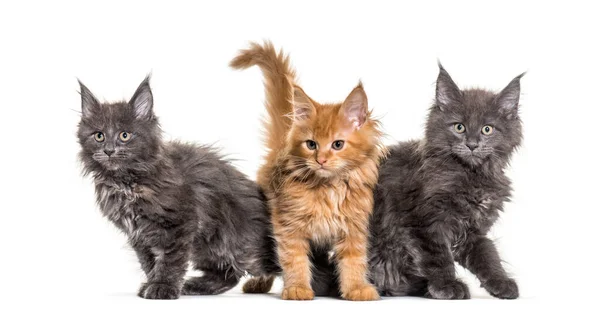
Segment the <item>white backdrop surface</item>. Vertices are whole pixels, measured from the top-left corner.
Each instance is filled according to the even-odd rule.
[[[392,323],[504,324],[508,322],[570,321],[576,324],[597,324],[598,271],[598,162],[599,81],[598,10],[591,2],[549,2],[505,1],[483,2],[277,1],[163,2],[139,1],[7,2],[0,3],[0,126],[1,276],[2,325],[37,324],[269,324],[342,323],[361,324]],[[125,238],[96,209],[91,179],[81,178],[75,134],[80,103],[76,78],[80,78],[100,99],[114,101],[129,98],[146,74],[151,72],[156,111],[167,138],[217,144],[246,173],[254,178],[263,153],[259,120],[264,111],[262,77],[257,68],[242,72],[229,70],[228,61],[250,41],[269,39],[290,54],[306,93],[318,101],[341,101],[361,78],[374,111],[382,120],[388,144],[421,136],[426,112],[433,99],[438,58],[461,87],[477,86],[498,90],[523,71],[521,109],[525,139],[508,172],[514,182],[514,196],[490,236],[496,239],[508,270],[519,282],[522,298],[512,302],[490,298],[471,275],[458,268],[472,288],[473,300],[454,302],[409,298],[387,298],[378,302],[357,303],[325,298],[309,302],[287,302],[279,299],[280,282],[269,295],[243,295],[239,287],[219,297],[187,297],[171,302],[147,301],[134,296],[143,276]]]

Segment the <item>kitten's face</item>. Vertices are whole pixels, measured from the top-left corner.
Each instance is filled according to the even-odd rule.
[[[356,87],[342,104],[320,104],[312,100],[297,86],[294,92],[294,122],[288,140],[290,158],[288,167],[296,172],[300,178],[307,178],[313,176],[324,179],[330,178],[351,170],[359,166],[376,150],[378,133],[368,119],[367,97],[361,85],[360,85]]]
[[[152,113],[152,96],[147,78],[140,86],[131,100],[127,103],[123,102],[113,103],[99,103],[89,90],[81,83],[82,107],[82,118],[79,125],[78,135],[81,148],[80,157],[88,170],[92,170],[100,172],[104,170],[127,170],[139,168],[155,155],[160,142],[160,134],[157,120]]]
[[[427,124],[426,137],[429,145],[444,153],[448,153],[470,166],[479,166],[487,160],[507,160],[514,149],[521,143],[521,123],[518,117],[518,104],[520,89],[519,83],[520,75],[516,78],[501,92],[497,94],[485,90],[475,89],[460,91],[442,67],[438,78],[436,104],[431,110]]]

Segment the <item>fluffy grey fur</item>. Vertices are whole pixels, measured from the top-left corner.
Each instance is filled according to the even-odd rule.
[[[417,295],[440,299],[466,299],[470,297],[468,287],[456,277],[454,263],[456,261],[477,276],[486,290],[495,297],[509,299],[517,298],[519,294],[516,282],[507,276],[493,242],[486,235],[498,217],[511,192],[510,182],[504,172],[512,154],[519,145],[522,137],[521,124],[518,114],[521,75],[512,80],[508,86],[498,94],[479,89],[460,90],[440,64],[435,105],[430,109],[424,140],[402,142],[390,148],[390,157],[381,165],[379,182],[375,192],[375,207],[370,223],[370,252],[369,257],[371,279],[383,296]],[[332,282],[319,281],[319,294],[331,295]],[[332,267],[322,264],[318,268],[323,274]]]
[[[511,192],[510,182],[504,172],[515,149],[519,146],[522,137],[521,124],[518,114],[521,75],[512,80],[506,88],[497,94],[479,89],[460,90],[440,64],[436,95],[436,104],[430,109],[424,140],[401,143],[390,148],[391,154],[380,170],[380,181],[375,195],[376,205],[371,222],[370,263],[372,280],[384,295],[423,295],[438,299],[465,299],[470,297],[467,286],[456,278],[454,260],[465,267],[479,278],[483,287],[493,296],[509,299],[518,298],[518,287],[514,280],[508,277],[501,264],[501,260],[493,243],[486,235],[498,217]]]
[[[218,294],[233,288],[246,271],[253,275],[269,278],[273,272],[269,266],[277,267],[270,221],[264,197],[257,185],[246,177],[209,147],[177,142],[163,142],[157,117],[153,114],[153,98],[147,77],[141,84],[129,102],[100,103],[81,82],[82,117],[79,125],[78,136],[81,147],[80,156],[85,174],[93,177],[98,205],[104,215],[128,236],[129,243],[135,251],[148,281],[140,286],[138,296],[149,299],[176,299],[182,294]],[[189,261],[195,269],[203,271],[203,276],[184,280]]]

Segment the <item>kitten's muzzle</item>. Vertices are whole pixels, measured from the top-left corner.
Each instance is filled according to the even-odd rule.
[[[475,142],[468,142],[467,144],[466,142],[466,147],[467,147],[472,151],[473,151],[480,146],[479,145],[479,144]]]
[[[323,158],[316,158],[317,163],[323,168],[325,163],[327,162],[327,159]]]

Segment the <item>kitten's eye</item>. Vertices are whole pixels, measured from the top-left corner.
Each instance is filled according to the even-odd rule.
[[[332,148],[336,150],[341,150],[343,147],[345,143],[343,140],[337,140],[332,143]]]
[[[124,142],[128,142],[131,138],[131,134],[127,132],[121,132],[119,135],[119,139]]]
[[[96,141],[99,142],[103,142],[105,139],[105,137],[103,133],[101,132],[96,132],[93,136]]]
[[[315,141],[311,140],[307,140],[306,143],[307,148],[310,150],[315,150],[317,147],[317,143]]]
[[[466,131],[466,127],[464,125],[460,123],[457,123],[454,125],[454,129],[457,133],[461,134],[465,132]]]
[[[493,127],[488,125],[485,125],[482,129],[482,133],[485,135],[489,135],[493,133]]]

